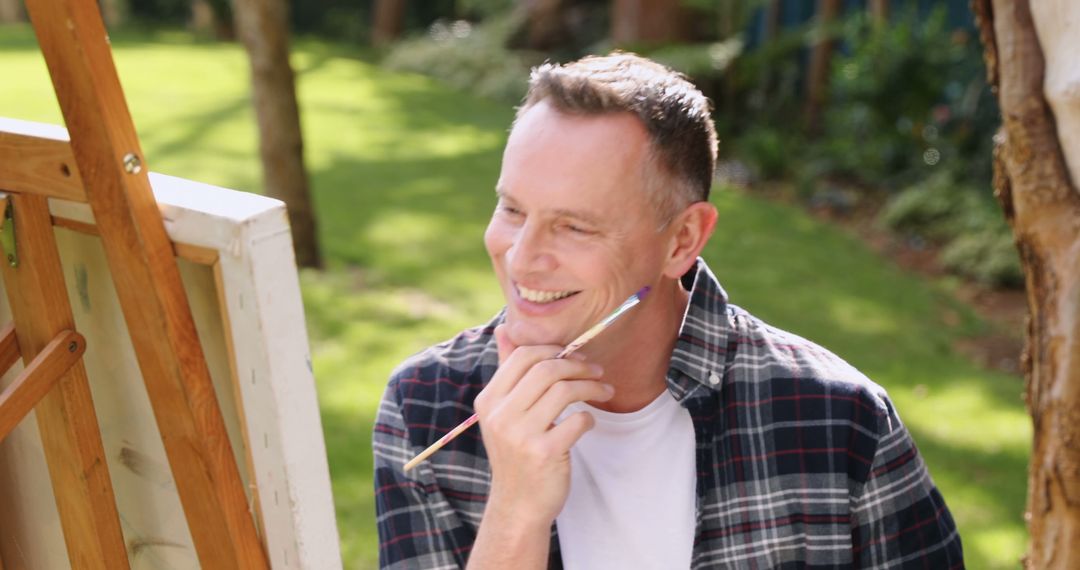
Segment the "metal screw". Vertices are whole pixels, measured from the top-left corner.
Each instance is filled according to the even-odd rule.
[[[123,158],[124,167],[126,172],[130,174],[138,174],[141,170],[141,161],[137,155],[133,153],[128,153]]]
[[[68,350],[73,353],[77,351],[78,347],[78,343],[76,341],[72,341],[68,346]]]

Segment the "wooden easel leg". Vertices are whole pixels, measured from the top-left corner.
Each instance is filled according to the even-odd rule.
[[[130,568],[86,372],[80,359],[62,375],[57,385],[42,398],[35,409],[41,438],[72,568],[109,570]],[[62,331],[75,329],[46,199],[42,197],[16,195],[9,198],[14,201],[16,222],[19,232],[18,251],[20,262],[18,269],[1,263],[19,349],[25,362],[29,364]]]

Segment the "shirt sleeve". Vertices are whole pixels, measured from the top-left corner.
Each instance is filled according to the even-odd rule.
[[[891,402],[883,396],[884,408],[878,418],[877,447],[865,483],[855,489],[853,498],[852,540],[856,565],[860,568],[925,568],[964,569],[961,541],[950,513],[932,480],[910,434],[901,422]]]
[[[417,453],[410,442],[395,382],[392,378],[380,404],[373,430],[374,480],[377,523],[379,538],[379,568],[392,570],[433,569],[447,570],[462,568],[464,560],[455,555],[447,530],[438,523],[457,520],[438,490],[430,465],[422,464],[406,474],[402,466]]]

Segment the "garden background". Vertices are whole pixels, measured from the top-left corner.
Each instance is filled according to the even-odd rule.
[[[1018,363],[1023,313],[1022,276],[1008,227],[991,195],[991,138],[999,122],[965,1],[892,1],[882,16],[880,2],[838,1],[830,17],[819,3],[783,1],[647,2],[678,16],[667,31],[629,22],[621,2],[557,1],[555,14],[534,14],[511,0],[403,2],[388,25],[385,3],[320,0],[293,4],[291,64],[295,72],[305,159],[324,267],[302,270],[301,280],[346,568],[371,568],[377,561],[370,451],[371,423],[389,372],[402,358],[491,316],[502,304],[480,239],[491,211],[503,143],[530,66],[548,59],[562,61],[619,47],[645,53],[690,75],[715,102],[722,156],[713,200],[721,212],[718,230],[705,254],[735,303],[783,328],[812,339],[844,357],[890,391],[956,518],[971,568],[1015,568],[1025,547],[1024,510],[1032,425],[1024,409]],[[258,193],[263,185],[247,53],[232,37],[228,3],[175,0],[105,1],[116,62],[151,170]],[[0,64],[6,73],[0,92],[0,115],[63,124],[42,57],[21,12],[3,1],[0,14]],[[536,30],[546,17],[555,22],[546,35]],[[822,65],[819,47],[827,41],[832,51]]]

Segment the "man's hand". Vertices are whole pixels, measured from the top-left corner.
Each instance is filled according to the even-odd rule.
[[[554,360],[562,346],[514,346],[507,336],[504,325],[495,329],[500,361],[499,369],[474,402],[492,472],[491,490],[473,555],[476,559],[494,540],[484,540],[497,531],[503,549],[514,550],[513,545],[525,543],[543,547],[545,564],[550,527],[566,501],[570,482],[570,448],[593,424],[592,416],[584,411],[567,417],[557,425],[552,424],[570,403],[581,401],[605,401],[611,398],[614,390],[610,385],[597,381],[604,371],[597,365],[584,362],[580,356]]]

